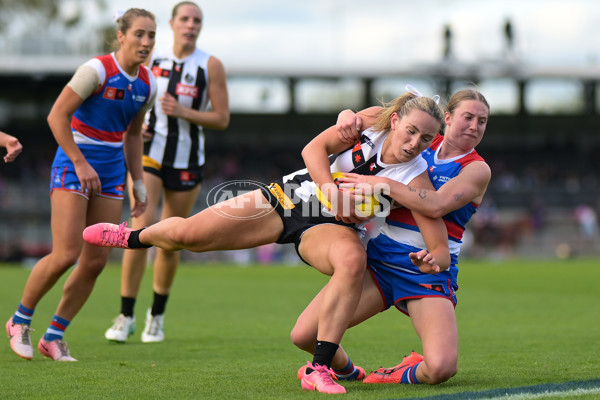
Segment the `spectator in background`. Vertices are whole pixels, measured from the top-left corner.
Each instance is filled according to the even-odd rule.
[[[14,161],[21,152],[23,147],[17,138],[4,132],[0,131],[0,147],[4,147],[8,153],[3,157],[4,162],[7,163]]]
[[[38,350],[45,356],[58,361],[78,361],[70,355],[67,344],[63,340],[65,330],[91,294],[97,277],[103,270],[110,252],[83,242],[82,233],[86,225],[103,220],[119,221],[121,217],[125,183],[126,165],[132,177],[134,194],[131,213],[134,217],[142,214],[146,206],[146,192],[142,177],[142,138],[141,129],[145,113],[155,101],[156,81],[143,64],[151,54],[155,41],[156,25],[154,15],[144,9],[131,8],[117,19],[118,27],[117,34],[118,48],[115,52],[94,58],[81,65],[59,95],[48,116],[48,124],[59,146],[52,166],[50,187],[51,211],[52,250],[35,265],[28,279],[16,311],[6,324],[11,349],[22,358],[31,359],[33,355],[30,333],[30,324],[37,304],[67,270],[77,262],[77,266],[66,281],[60,303],[45,334],[38,344]]]
[[[477,209],[477,213],[472,216],[470,227],[472,228],[474,241],[473,246],[475,255],[481,256],[499,251],[501,246],[505,246],[503,235],[501,232],[502,228],[500,222],[499,214],[492,196],[487,195]]]
[[[574,213],[575,218],[579,226],[579,231],[583,239],[588,241],[592,241],[598,237],[599,228],[598,225],[598,218],[595,210],[590,205],[586,204],[581,204],[575,208]]]
[[[149,138],[144,147],[144,180],[148,193],[148,207],[145,213],[132,219],[132,228],[139,229],[154,223],[161,196],[163,201],[160,219],[189,216],[201,189],[205,156],[203,128],[222,130],[227,128],[230,118],[225,69],[220,60],[195,46],[202,28],[203,14],[199,6],[192,2],[184,1],[173,6],[170,24],[173,34],[173,44],[171,49],[158,49],[153,53],[150,67],[157,80],[158,88],[158,101],[146,117],[145,134]],[[124,342],[135,330],[134,307],[147,262],[147,251],[135,251],[125,250],[122,261],[121,300],[121,312],[104,336],[111,341]],[[152,307],[147,311],[145,325],[141,338],[144,343],[164,341],[164,312],[181,254],[157,248],[154,263],[153,300]]]

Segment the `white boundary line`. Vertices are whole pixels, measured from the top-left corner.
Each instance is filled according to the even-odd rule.
[[[562,398],[582,395],[593,394],[600,394],[600,388],[580,389],[556,391],[546,391],[538,393],[530,393],[510,394],[489,398],[491,397],[485,397],[475,399],[477,400],[528,400],[533,399],[553,397]]]

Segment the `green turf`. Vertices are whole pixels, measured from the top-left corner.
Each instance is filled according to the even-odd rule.
[[[300,311],[327,279],[309,267],[255,266],[243,268],[217,266],[195,267],[185,264],[178,273],[166,316],[166,341],[158,344],[142,344],[139,339],[145,310],[150,305],[150,273],[144,278],[143,289],[137,304],[138,330],[126,345],[107,343],[102,335],[119,311],[120,268],[111,265],[103,272],[89,301],[68,329],[65,337],[78,363],[59,363],[44,359],[36,352],[33,362],[22,360],[11,352],[6,338],[0,353],[0,398],[172,399],[292,399],[325,398],[322,394],[301,391],[295,371],[310,358],[291,344],[289,333]],[[447,394],[595,379],[600,376],[600,262],[596,260],[528,261],[468,261],[461,264],[458,314],[460,337],[459,374],[443,385],[429,386],[344,384],[348,390],[347,399],[382,399],[437,396]],[[344,343],[354,362],[368,370],[395,365],[411,350],[422,349],[407,317],[395,310],[390,310],[347,332]],[[29,272],[22,268],[0,265],[0,317],[4,324],[16,307]],[[43,334],[56,307],[64,279],[38,305],[34,319],[32,340],[36,343]],[[586,399],[598,398],[597,394],[569,398]]]

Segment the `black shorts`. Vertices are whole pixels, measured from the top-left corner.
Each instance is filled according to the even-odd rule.
[[[163,187],[166,189],[176,191],[190,191],[203,182],[203,166],[199,166],[187,169],[177,169],[161,165],[150,157],[143,155],[143,170],[160,178],[163,182]]]
[[[311,196],[308,201],[304,201],[293,195],[293,191],[285,186],[281,180],[261,187],[262,193],[269,201],[282,220],[284,227],[282,233],[276,242],[280,244],[294,243],[297,252],[303,233],[313,226],[327,223],[345,226],[356,230],[355,224],[347,224],[341,221],[336,220],[335,217],[323,212],[323,206],[315,196]]]

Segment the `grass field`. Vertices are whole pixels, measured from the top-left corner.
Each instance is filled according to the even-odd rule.
[[[66,338],[77,363],[58,363],[43,358],[36,352],[33,361],[22,360],[11,352],[6,338],[0,354],[0,398],[51,399],[55,398],[116,399],[296,399],[323,398],[328,395],[301,391],[295,371],[310,358],[291,344],[289,334],[299,313],[327,279],[308,267],[263,266],[239,267],[212,265],[200,268],[189,264],[181,266],[168,306],[165,343],[142,344],[139,337],[151,295],[151,272],[144,278],[143,289],[137,304],[138,330],[129,343],[121,345],[106,342],[103,336],[119,309],[120,268],[111,264],[100,276],[92,296],[67,331]],[[348,390],[347,399],[390,399],[424,397],[466,399],[489,397],[474,392],[539,385],[542,392],[552,385],[566,382],[597,380],[600,376],[600,260],[582,260],[560,261],[466,261],[461,264],[457,312],[460,334],[459,374],[446,383],[434,386],[344,384]],[[368,371],[400,362],[403,355],[422,349],[408,318],[394,308],[349,331],[344,338],[344,344],[354,362]],[[29,271],[15,266],[0,265],[0,317],[3,324],[16,308]],[[64,279],[37,306],[31,339],[36,343],[43,334],[58,303]],[[565,392],[570,399],[600,399],[600,380],[591,392]],[[556,394],[547,393],[518,398],[557,398]]]

